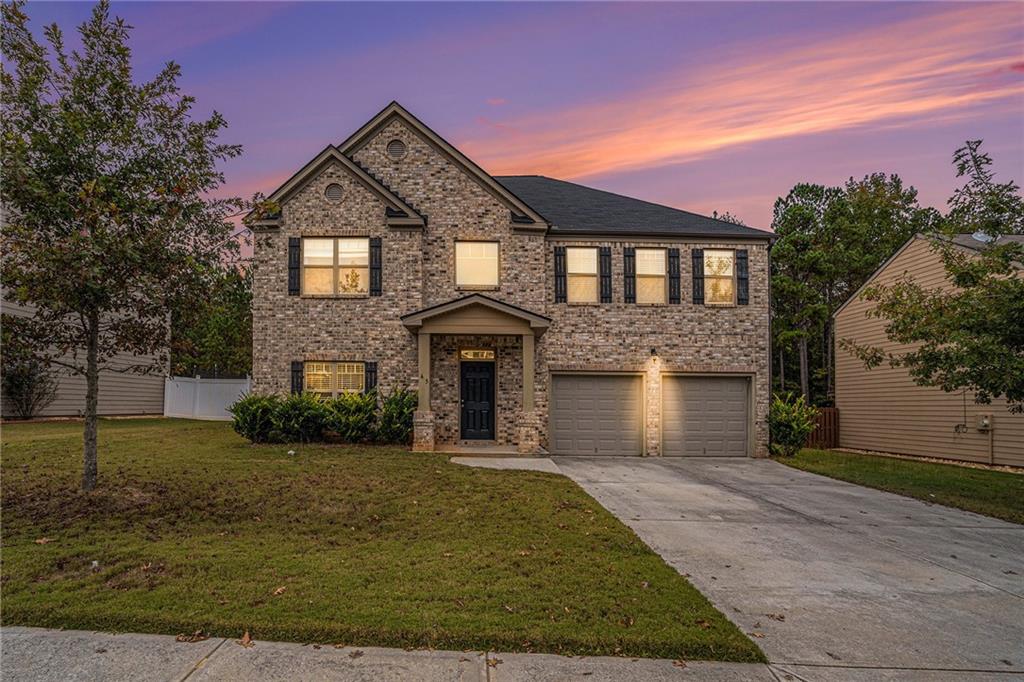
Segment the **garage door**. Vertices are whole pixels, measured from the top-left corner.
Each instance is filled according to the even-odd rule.
[[[550,441],[552,453],[564,455],[602,455],[611,456],[640,455],[642,451],[642,382],[640,376],[598,375],[553,375],[550,414]]]
[[[662,438],[664,454],[668,456],[746,456],[748,445],[748,379],[733,377],[680,377],[666,376],[663,381],[663,419]]]

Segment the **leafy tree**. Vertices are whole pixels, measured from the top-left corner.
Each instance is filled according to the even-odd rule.
[[[210,289],[203,300],[177,309],[172,313],[172,371],[177,374],[190,374],[194,372],[230,374],[249,374],[252,366],[252,267],[238,268],[230,266],[218,269],[211,276]]]
[[[722,221],[738,225],[745,226],[746,224],[742,219],[727,211],[720,213],[717,211],[712,211],[712,218]]]
[[[958,177],[966,177],[966,183],[949,199],[950,212],[940,229],[933,231],[932,247],[941,259],[948,279],[956,289],[924,286],[910,277],[903,277],[890,285],[872,285],[862,295],[876,304],[868,314],[885,321],[885,331],[890,339],[911,349],[891,353],[843,339],[840,344],[860,357],[869,368],[887,360],[893,366],[904,366],[918,385],[937,386],[946,391],[970,390],[978,403],[988,403],[998,396],[1006,399],[1011,412],[1024,412],[1024,274],[1020,271],[1024,260],[1024,241],[995,238],[1005,234],[1020,234],[1024,209],[1019,186],[1012,182],[999,184],[993,182],[990,157],[980,150],[980,141],[968,141],[954,156]],[[955,235],[982,231],[993,240],[978,252],[963,248],[953,242]]]
[[[33,317],[4,317],[12,339],[38,359],[86,377],[83,490],[92,490],[97,482],[97,414],[99,371],[161,372],[167,361],[169,311],[201,298],[210,269],[237,248],[227,217],[247,208],[240,198],[210,198],[224,180],[216,164],[240,154],[240,147],[216,141],[226,122],[216,111],[206,121],[193,119],[194,98],[182,94],[177,83],[181,69],[171,61],[148,83],[133,82],[128,27],[121,18],[110,18],[108,2],[102,1],[79,28],[82,49],[68,52],[59,26],[46,26],[42,44],[31,34],[21,0],[1,5],[0,47],[5,61],[0,81],[4,92],[0,184],[6,211],[0,268],[5,291],[13,300],[33,307]],[[155,356],[155,361],[115,367],[110,361],[118,352]]]
[[[801,393],[810,400],[814,393],[819,403],[832,400],[834,369],[832,315],[900,245],[917,232],[931,229],[938,219],[938,212],[918,206],[916,189],[905,186],[899,176],[875,173],[858,180],[851,177],[841,188],[799,183],[786,197],[776,201],[773,226],[779,238],[773,249],[773,339],[779,352],[779,378],[783,378],[786,350],[796,345],[798,357]]]

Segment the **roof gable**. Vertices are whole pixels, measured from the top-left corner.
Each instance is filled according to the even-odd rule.
[[[378,132],[396,118],[400,120],[429,144],[453,162],[492,195],[508,207],[512,213],[512,221],[520,227],[546,229],[549,223],[545,218],[514,193],[496,180],[465,155],[396,102],[392,102],[337,147],[341,154],[351,158]]]
[[[406,314],[400,318],[404,326],[411,331],[415,331],[424,326],[426,322],[447,316],[456,315],[460,312],[477,307],[481,307],[508,317],[513,318],[521,322],[539,336],[550,326],[551,319],[547,317],[508,303],[491,298],[482,294],[471,294],[466,296]]]
[[[365,186],[379,196],[386,203],[386,218],[389,225],[399,226],[422,227],[425,223],[425,219],[403,199],[378,180],[365,169],[343,154],[335,147],[330,145],[269,195],[268,200],[280,204],[284,202],[304,187],[328,165],[336,163],[347,169]]]

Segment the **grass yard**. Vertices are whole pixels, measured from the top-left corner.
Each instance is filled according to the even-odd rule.
[[[782,457],[777,460],[795,468],[854,483],[1017,523],[1024,524],[1024,475],[999,471],[969,468],[955,465],[878,456],[805,449],[792,459]]]
[[[763,653],[692,586],[574,483],[552,474],[475,469],[448,463],[444,456],[417,454],[394,448],[323,446],[251,446],[233,433],[228,424],[158,419],[100,422],[100,488],[90,495],[80,493],[81,423],[5,424],[2,435],[2,624],[178,634],[202,630],[205,634],[239,638],[247,629],[253,638],[358,645],[597,654],[761,662]]]

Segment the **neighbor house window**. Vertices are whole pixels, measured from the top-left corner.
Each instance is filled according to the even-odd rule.
[[[598,250],[594,248],[566,248],[567,300],[571,303],[598,303]]]
[[[499,268],[498,259],[499,249],[498,242],[458,241],[455,245],[456,267],[456,286],[462,288],[497,288],[499,283]]]
[[[327,396],[336,396],[343,393],[356,393],[364,391],[365,381],[364,363],[332,362],[305,362],[304,367],[305,390]]]
[[[705,304],[717,305],[731,305],[735,303],[734,263],[735,255],[732,250],[713,250],[705,249],[704,257]]]
[[[367,295],[369,282],[369,238],[360,238],[342,237],[344,238],[303,238],[303,293],[314,295]]]
[[[662,249],[636,249],[635,253],[636,261],[636,302],[642,304],[664,304],[666,300],[667,288],[666,265],[666,251]]]

